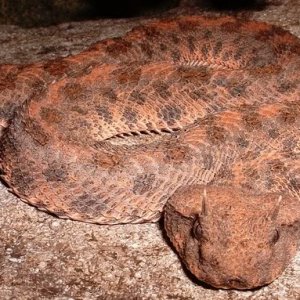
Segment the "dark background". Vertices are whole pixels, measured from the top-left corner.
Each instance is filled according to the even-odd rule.
[[[230,11],[249,10],[262,10],[268,3],[281,0],[187,0],[110,0],[106,1],[88,0],[0,0],[0,24],[16,24],[24,27],[47,26],[65,22],[94,19],[106,17],[113,18],[147,16],[160,14],[180,6],[194,6],[199,9],[210,10],[226,10]]]

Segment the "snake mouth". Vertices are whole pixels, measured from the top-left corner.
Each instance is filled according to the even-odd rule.
[[[228,286],[230,286],[230,287],[239,289],[242,288],[247,287],[247,281],[245,279],[237,277],[233,278],[231,278],[227,280]]]

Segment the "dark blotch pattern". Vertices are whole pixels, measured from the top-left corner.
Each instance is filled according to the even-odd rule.
[[[85,87],[78,83],[76,83],[68,82],[62,89],[63,96],[70,101],[76,101],[80,100],[85,99],[88,93],[88,92]]]
[[[115,103],[118,99],[116,92],[113,89],[109,87],[107,88],[103,88],[101,92],[102,95],[104,99],[111,103]]]
[[[59,77],[67,73],[67,72],[69,68],[69,63],[65,60],[61,58],[55,58],[57,59],[50,60],[43,65],[44,70],[52,76],[56,77],[59,76]]]
[[[205,28],[204,33],[203,35],[204,39],[208,39],[212,37],[213,35],[213,34],[212,30],[208,29],[206,29]]]
[[[137,68],[132,67],[134,66],[127,66],[124,68],[119,68],[112,72],[112,78],[115,78],[119,84],[126,84],[130,83],[136,85],[138,82],[140,78],[141,74],[141,68],[137,67]]]
[[[241,45],[235,52],[233,58],[234,56],[234,59],[238,61],[238,60],[242,59],[242,58],[244,54],[245,50]],[[237,41],[237,45],[239,42],[240,41]]]
[[[133,188],[132,190],[135,195],[142,195],[149,191],[153,188],[153,184],[155,181],[155,174],[143,174],[141,175],[137,175],[133,182]]]
[[[278,87],[277,90],[279,92],[284,94],[287,93],[293,92],[297,87],[296,83],[287,81],[283,82],[281,82]]]
[[[179,66],[176,71],[179,79],[181,81],[185,81],[188,83],[193,83],[198,85],[203,83],[209,81],[211,77],[211,73],[209,69],[207,67],[199,66],[194,67],[186,66]]]
[[[170,38],[172,42],[176,45],[180,42],[180,41],[179,37],[175,34],[173,34],[175,33],[171,34]]]
[[[216,177],[217,180],[221,180],[230,181],[234,180],[234,175],[231,167],[225,164],[224,164],[218,172],[218,173]]]
[[[166,148],[165,159],[165,161],[168,163],[172,163],[179,164],[183,162],[184,160],[189,158],[188,149],[185,147],[180,146],[173,144]]]
[[[181,109],[179,107],[170,105],[166,105],[160,110],[158,114],[159,118],[161,118],[169,125],[174,125],[174,124],[176,120],[180,120],[182,113]]]
[[[96,108],[96,111],[99,116],[104,119],[107,123],[111,123],[113,119],[112,116],[111,109],[110,111],[109,107],[105,106],[100,106]]]
[[[194,100],[201,100],[209,98],[207,97],[207,93],[205,89],[206,88],[199,88],[201,89],[197,89],[190,91],[189,92],[189,96]]]
[[[6,72],[5,70],[1,70],[6,66],[1,67],[0,65],[0,92],[6,90],[14,90],[16,87],[16,82],[18,75],[19,70],[18,68],[14,68],[12,71]]]
[[[180,20],[178,23],[180,30],[185,31],[191,31],[195,30],[198,25],[199,25],[198,23],[191,20]]]
[[[143,27],[143,31],[146,37],[149,38],[156,38],[160,36],[161,34],[160,30],[158,28],[154,27]]]
[[[277,128],[273,128],[269,130],[268,133],[269,137],[273,139],[274,139],[278,138],[280,134],[279,133],[278,129]]]
[[[129,100],[137,104],[142,105],[146,102],[147,97],[146,93],[136,90],[135,90],[131,92],[129,96]]]
[[[289,180],[289,185],[290,189],[297,192],[298,194],[300,191],[300,182],[299,178],[293,178]]]
[[[213,55],[215,56],[219,55],[222,50],[223,45],[221,41],[217,41],[214,47],[213,48]]]
[[[49,166],[43,173],[46,178],[47,181],[53,181],[51,182],[59,181],[63,181],[66,179],[67,175],[67,174],[63,167],[58,165],[52,164],[54,165]]]
[[[255,36],[256,39],[264,42],[269,39],[273,39],[276,35],[282,36],[287,33],[281,28],[274,26],[270,26],[270,28],[264,30],[260,30]]]
[[[18,187],[18,191],[22,194],[24,195],[28,195],[30,194],[32,189],[34,189],[34,184],[35,180],[32,175],[30,171],[18,169],[14,169],[12,172],[11,177],[11,181],[12,185],[14,185]]]
[[[202,158],[203,156],[203,165],[204,169],[209,170],[214,166],[214,156],[209,152],[203,151]]]
[[[36,121],[29,118],[27,118],[25,122],[25,130],[33,139],[35,141],[42,145],[46,145],[49,142],[50,138],[42,128]]]
[[[239,30],[242,25],[241,21],[236,20],[234,21],[230,21],[222,24],[221,26],[221,30],[227,32],[237,32]]]
[[[130,107],[126,107],[123,113],[123,117],[127,120],[125,121],[130,124],[138,122],[137,121],[137,113]]]
[[[37,78],[33,81],[32,86],[33,93],[32,98],[34,101],[43,99],[43,96],[44,98],[47,91],[46,84],[43,80]]]
[[[171,95],[170,91],[168,91],[169,86],[163,82],[161,81],[157,81],[159,82],[155,82],[153,86],[154,89],[159,95],[161,97],[164,99],[167,99],[171,97]]]
[[[187,40],[188,46],[188,50],[189,48],[190,53],[194,53],[196,49],[195,42],[196,44],[196,40],[194,36],[188,36]]]
[[[165,52],[168,48],[165,44],[161,43],[160,43],[159,47],[161,51]]]
[[[172,51],[171,54],[172,59],[174,63],[179,62],[181,58],[181,54],[177,51]]]
[[[283,174],[287,172],[287,169],[282,161],[278,159],[275,159],[268,161],[268,165],[269,171],[272,177],[275,175],[273,174],[279,174],[283,173]]]
[[[103,211],[107,209],[107,206],[104,200],[103,202],[100,195],[97,198],[97,195],[91,195],[87,193],[84,193],[78,196],[74,196],[75,199],[71,202],[71,206],[74,207],[77,212],[85,214],[87,218],[99,215]]]
[[[49,108],[45,107],[42,107],[40,113],[41,118],[48,123],[55,123],[57,124],[61,122],[63,118],[63,114],[59,111],[56,109]]]
[[[206,44],[204,44],[201,48],[201,52],[203,56],[203,57],[207,57],[209,52],[209,50]]]
[[[300,105],[297,103],[290,103],[290,106],[285,108],[281,111],[280,116],[279,118],[281,122],[291,125],[296,122],[297,118],[299,118],[299,111]]]
[[[246,91],[247,85],[245,83],[241,83],[239,84],[235,84],[235,85],[228,88],[228,91],[232,97],[237,97],[246,96]]]
[[[141,49],[144,54],[146,54],[146,55],[150,60],[153,56],[154,52],[153,53],[153,48],[149,43],[145,42],[144,41],[141,45]]]
[[[130,42],[125,40],[121,38],[114,38],[113,41],[114,42],[110,44],[106,47],[106,51],[110,56],[115,57],[116,57],[122,54],[126,54],[131,48],[131,46],[132,46]]]
[[[261,118],[257,112],[253,111],[249,111],[248,114],[246,111],[243,116],[243,120],[249,131],[256,130],[260,129],[262,125]]]
[[[214,125],[207,127],[206,132],[207,136],[211,143],[218,144],[222,143],[225,141],[226,137],[226,130],[221,127]]]
[[[236,141],[237,141],[237,145],[242,148],[244,148],[248,147],[249,143],[249,141],[244,137],[238,137]]]

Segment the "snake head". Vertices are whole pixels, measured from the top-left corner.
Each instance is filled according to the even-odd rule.
[[[280,195],[276,194],[256,195],[243,190],[212,186],[205,187],[201,186],[190,186],[177,191],[165,207],[164,226],[170,239],[186,267],[199,279],[216,288],[233,289],[250,289],[269,284],[281,274],[296,253],[300,238],[300,202],[298,198],[285,194]]]

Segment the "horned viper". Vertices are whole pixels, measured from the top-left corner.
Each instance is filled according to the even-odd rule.
[[[269,283],[280,275],[297,250],[300,234],[300,88],[300,40],[278,27],[256,22],[239,20],[231,17],[213,18],[194,16],[187,16],[156,21],[134,29],[122,37],[101,41],[78,55],[27,65],[0,65],[0,124],[3,129],[0,148],[0,161],[1,177],[18,197],[42,210],[50,211],[60,217],[102,224],[156,222],[164,213],[164,227],[182,261],[196,277],[216,287],[223,288],[249,289]]]

